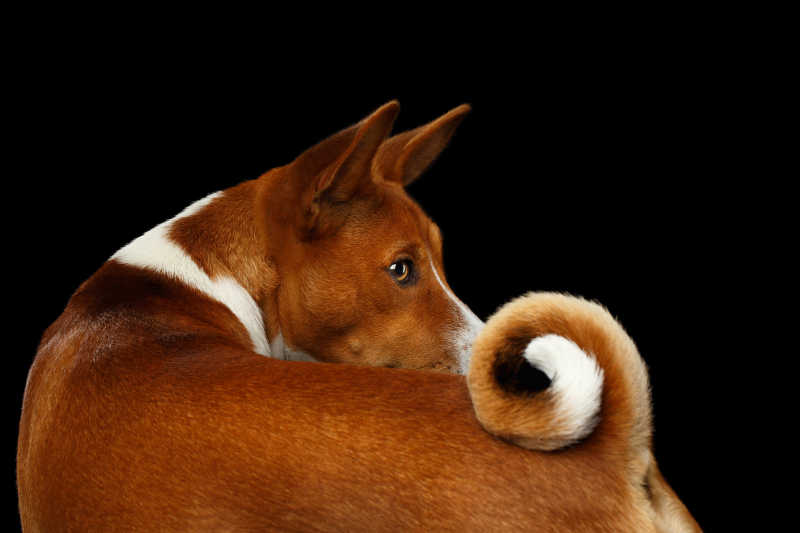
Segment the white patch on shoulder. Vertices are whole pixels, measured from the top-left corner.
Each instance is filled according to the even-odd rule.
[[[155,271],[182,282],[227,306],[239,320],[248,332],[255,352],[270,357],[270,349],[266,337],[261,309],[246,290],[232,278],[225,276],[219,276],[212,280],[179,245],[169,238],[170,227],[178,219],[190,216],[200,211],[220,196],[222,192],[216,192],[192,204],[176,216],[158,225],[119,250],[110,258],[126,264]]]
[[[546,374],[551,381],[550,389],[556,400],[556,411],[560,417],[559,421],[565,424],[571,440],[576,441],[588,435],[595,427],[599,420],[603,385],[603,371],[592,354],[587,354],[572,340],[553,334],[547,334],[533,339],[526,348],[523,354],[529,363]]]
[[[466,374],[468,369],[472,351],[472,346],[477,335],[485,325],[464,303],[460,301],[448,287],[442,281],[431,259],[431,268],[437,281],[453,303],[458,311],[461,315],[463,322],[463,326],[453,332],[452,341],[458,351],[459,365],[460,363],[459,374]]]
[[[318,360],[312,356],[302,351],[290,347],[286,344],[281,332],[278,332],[269,344],[272,357],[288,361],[318,362]]]

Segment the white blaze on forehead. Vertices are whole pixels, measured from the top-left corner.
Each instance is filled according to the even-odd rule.
[[[459,361],[459,373],[466,374],[469,364],[473,342],[478,334],[485,324],[462,302],[453,293],[444,283],[440,276],[432,260],[431,261],[431,268],[438,283],[454,305],[462,320],[462,326],[452,332],[452,343],[456,348]]]
[[[228,307],[246,329],[252,342],[254,351],[262,355],[270,356],[270,349],[266,337],[261,309],[248,292],[233,278],[226,276],[218,276],[212,280],[179,245],[169,237],[170,228],[176,220],[196,214],[223,194],[219,191],[192,204],[175,217],[160,224],[136,239],[115,253],[111,259],[136,267],[152,270],[177,280],[203,293]]]

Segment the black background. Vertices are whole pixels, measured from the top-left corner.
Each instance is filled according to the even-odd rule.
[[[727,435],[723,414],[728,410],[726,367],[731,365],[730,337],[738,335],[731,281],[739,252],[754,241],[738,180],[750,164],[734,139],[744,112],[730,113],[736,99],[723,64],[705,48],[684,47],[639,36],[635,39],[599,38],[544,48],[524,37],[488,52],[479,45],[464,52],[448,41],[429,47],[424,70],[417,55],[367,58],[364,44],[345,52],[285,58],[274,43],[257,59],[219,53],[215,46],[189,50],[177,44],[166,49],[116,43],[107,49],[77,37],[64,49],[51,43],[28,65],[14,104],[16,138],[12,148],[23,162],[6,207],[24,212],[9,223],[17,271],[13,296],[20,314],[11,333],[16,343],[6,375],[7,443],[13,451],[26,373],[43,330],[59,315],[73,290],[121,246],[195,200],[286,163],[312,144],[361,118],[391,98],[401,101],[395,132],[415,127],[466,101],[474,107],[441,157],[409,191],[444,232],[446,273],[453,291],[484,320],[505,301],[531,290],[560,290],[600,301],[609,308],[635,340],[650,369],[655,413],[655,452],[666,478],[706,530],[712,530],[721,513],[715,498],[726,462],[719,450]],[[2,459],[7,501],[14,501],[14,459],[11,451]]]

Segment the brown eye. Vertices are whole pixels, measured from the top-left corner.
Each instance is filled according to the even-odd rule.
[[[400,284],[407,284],[413,281],[414,275],[413,261],[406,259],[393,262],[388,269],[393,278]]]

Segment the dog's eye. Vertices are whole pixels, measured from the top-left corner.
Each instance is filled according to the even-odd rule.
[[[413,281],[414,277],[414,271],[413,262],[407,258],[402,260],[399,260],[391,264],[388,269],[393,278],[400,284],[407,284]]]

